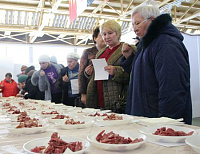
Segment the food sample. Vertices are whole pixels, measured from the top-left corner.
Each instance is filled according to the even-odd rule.
[[[83,122],[78,121],[74,121],[74,119],[69,119],[65,121],[65,124],[70,125],[83,124],[85,124],[84,120]]]
[[[45,115],[56,114],[60,114],[56,111],[54,111],[48,112],[42,111],[41,114]]]
[[[42,125],[38,124],[38,120],[34,118],[35,119],[30,119],[23,122],[19,122],[21,123],[15,128],[27,128],[38,127],[42,127]]]
[[[60,119],[69,118],[69,116],[63,115],[57,115],[57,116],[50,119]]]
[[[89,114],[88,116],[94,117],[97,116],[107,116],[107,114],[105,113],[101,115],[101,114],[97,112],[94,114]]]
[[[102,119],[105,120],[123,120],[123,117],[122,116],[118,116],[115,114],[109,114],[111,115],[107,115],[106,118]]]
[[[190,133],[186,133],[183,131],[175,131],[174,129],[170,128],[163,127],[158,129],[152,134],[156,135],[165,136],[188,136],[193,134],[194,132],[195,131],[188,132]]]
[[[36,146],[35,148],[31,149],[31,152],[41,153],[50,154],[60,153],[64,153],[67,148],[68,148],[73,152],[79,151],[83,149],[82,142],[66,142],[59,137],[57,132],[54,132],[51,136],[51,138],[48,144],[48,145],[47,149],[45,146]]]
[[[141,142],[143,141],[143,138],[137,138],[133,140],[129,137],[127,138],[123,137],[118,134],[117,134],[112,131],[108,133],[105,133],[105,130],[104,130],[98,134],[96,138],[97,141],[101,143],[114,144],[131,144]]]

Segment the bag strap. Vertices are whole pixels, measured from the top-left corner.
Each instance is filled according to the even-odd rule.
[[[119,99],[124,99],[125,95],[125,90],[124,92],[125,87],[124,84],[122,84],[121,89],[119,96]]]

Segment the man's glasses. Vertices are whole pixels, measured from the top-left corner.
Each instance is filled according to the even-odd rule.
[[[149,20],[151,17],[150,17],[146,19],[141,22],[137,22],[131,25],[134,27],[132,28],[136,27],[137,28],[141,26],[142,24],[143,23]]]

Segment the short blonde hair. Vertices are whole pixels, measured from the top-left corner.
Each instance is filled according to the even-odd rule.
[[[117,22],[114,20],[109,20],[105,22],[100,26],[100,32],[102,35],[103,37],[103,29],[112,30],[110,31],[114,31],[118,34],[116,35],[119,36],[119,41],[121,37],[121,27],[118,22]]]

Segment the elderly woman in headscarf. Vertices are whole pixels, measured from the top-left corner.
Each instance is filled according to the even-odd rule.
[[[74,106],[76,98],[80,96],[79,94],[78,85],[78,78],[79,64],[78,62],[79,56],[78,54],[73,52],[74,53],[69,53],[67,56],[67,62],[68,66],[61,69],[61,71],[56,82],[56,86],[58,89],[62,89],[62,103],[64,103],[66,105]]]
[[[31,81],[34,86],[39,86],[39,90],[43,92],[45,92],[45,100],[49,100],[56,103],[61,103],[62,94],[61,90],[56,89],[55,84],[56,81],[58,77],[59,72],[60,74],[61,66],[58,64],[51,64],[50,62],[50,58],[46,55],[41,55],[39,58],[39,62],[41,69],[38,71],[34,72],[34,73],[32,76]]]
[[[115,112],[118,112],[123,113],[125,108],[125,104],[122,104],[121,98],[119,96],[123,96],[125,102],[126,97],[129,79],[129,76],[123,69],[120,65],[120,61],[122,56],[122,52],[121,51],[123,43],[121,41],[120,43],[121,31],[121,26],[114,20],[110,20],[104,23],[101,25],[100,30],[103,39],[107,45],[107,47],[97,53],[96,58],[99,59],[103,58],[107,61],[108,67],[107,65],[104,69],[109,73],[109,78],[108,80],[104,80],[94,81],[94,70],[92,73],[90,83],[89,81],[87,92],[86,107],[98,108],[105,109],[109,109]],[[91,71],[92,70],[86,70],[86,75],[91,73],[87,73]]]

